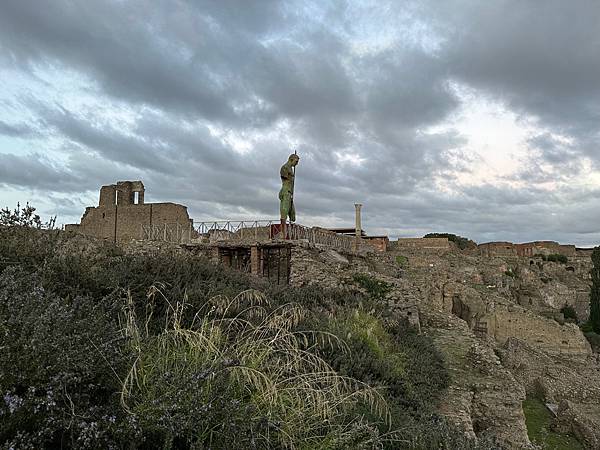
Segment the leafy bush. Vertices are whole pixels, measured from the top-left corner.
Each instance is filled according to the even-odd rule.
[[[593,331],[596,333],[600,334],[600,247],[596,247],[592,254],[593,267],[591,271],[592,285],[590,295],[590,313],[589,322]]]
[[[402,255],[397,255],[395,259],[396,263],[401,267],[406,267],[406,266],[408,263],[408,258]]]
[[[561,309],[560,311],[563,315],[566,320],[572,320],[577,323],[578,321],[578,317],[576,312],[572,305],[565,304]]]
[[[31,270],[43,264],[46,259],[52,256],[57,244],[59,234],[59,230],[47,231],[22,227],[0,227],[0,271],[8,266],[17,264],[23,266],[27,266]]]
[[[554,262],[558,262],[562,264],[567,264],[568,262],[568,257],[564,255],[560,254],[551,254],[542,259],[546,260],[544,261]]]
[[[427,336],[415,334],[381,302],[392,286],[362,274],[354,279],[369,295],[344,290],[274,286],[215,266],[203,259],[175,254],[148,256],[125,255],[113,246],[57,232],[12,227],[0,229],[0,249],[11,253],[11,264],[0,268],[0,389],[5,399],[0,404],[0,446],[11,448],[183,448],[278,448],[290,444],[305,448],[370,448],[377,446],[416,448],[480,448],[436,415],[435,407],[449,380],[444,362]],[[248,289],[260,289],[264,294],[248,294]]]
[[[536,254],[535,257],[539,257],[540,258],[544,261],[553,262],[558,262],[562,264],[567,264],[568,262],[568,257],[564,255],[560,254],[551,254],[547,255],[543,254]]]
[[[366,274],[355,274],[353,277],[354,282],[367,291],[367,294],[372,298],[378,300],[384,299],[387,294],[391,291],[392,287],[387,283],[381,280],[378,280]]]
[[[392,324],[385,326],[383,321],[364,311],[356,310],[347,312],[329,323],[328,330],[340,338],[345,340],[350,349],[351,359],[337,353],[332,360],[332,365],[343,373],[368,383],[383,383],[392,399],[389,403],[401,408],[403,413],[427,414],[433,411],[440,395],[447,386],[449,381],[442,357],[428,338],[417,334],[406,325]]]
[[[17,202],[17,208],[11,211],[8,207],[0,210],[0,226],[13,227],[13,226],[39,229],[44,228],[54,228],[56,217],[51,218],[48,222],[43,223],[40,216],[35,213],[36,209],[27,203],[25,207],[21,208],[20,204]]]
[[[473,248],[477,246],[476,242],[464,237],[449,233],[429,233],[422,237],[427,238],[447,238],[451,242],[455,243],[459,249],[463,250]]]
[[[14,448],[47,448],[51,447],[92,448],[118,446],[127,435],[132,434],[127,439],[135,438],[135,432],[125,413],[118,406],[118,392],[120,388],[115,372],[121,372],[128,357],[120,352],[122,342],[118,336],[118,322],[114,319],[119,310],[119,304],[108,299],[93,300],[86,297],[61,298],[43,288],[37,274],[29,274],[18,268],[8,268],[0,276],[0,329],[2,333],[0,360],[0,388],[4,396],[4,404],[0,403],[0,442]]]
[[[442,356],[435,348],[431,339],[417,333],[406,324],[360,309],[353,309],[328,320],[327,329],[347,343],[350,357],[332,350],[324,356],[339,373],[358,379],[372,386],[384,388],[391,415],[391,433],[380,426],[380,436],[392,436],[396,439],[386,441],[384,448],[429,449],[452,450],[456,449],[487,450],[496,450],[500,447],[492,441],[485,439],[477,441],[471,439],[436,413],[438,403],[449,383],[449,376]],[[355,414],[368,416],[369,411],[359,410]]]
[[[584,335],[590,344],[592,348],[593,352],[600,353],[600,334],[596,333],[592,331],[584,331]]]

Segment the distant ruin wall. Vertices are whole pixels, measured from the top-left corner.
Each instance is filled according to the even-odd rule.
[[[514,311],[498,309],[486,316],[488,334],[502,345],[511,337],[523,340],[533,346],[541,348],[550,353],[586,355],[592,354],[589,343],[576,325],[572,324],[561,325],[556,322],[525,311],[516,307]]]
[[[489,242],[491,243],[480,244],[478,247],[479,251],[482,256],[491,257],[496,257],[517,256],[517,251],[515,245],[509,242]]]
[[[504,257],[511,256],[532,257],[538,255],[560,254],[569,257],[574,257],[577,253],[575,245],[562,245],[556,242],[550,241],[537,241],[528,243],[516,244],[509,242],[491,242],[478,245],[479,252],[482,256],[493,257]]]
[[[364,241],[375,248],[376,250],[380,252],[384,252],[388,249],[390,242],[389,243],[389,238],[386,236],[382,236],[380,237],[367,237],[363,238]]]
[[[87,207],[80,224],[66,225],[65,229],[118,243],[128,242],[134,239],[142,239],[142,226],[149,225],[178,224],[183,227],[192,227],[192,223],[185,206],[173,203],[144,203],[144,188],[141,181],[125,181],[112,185],[102,186],[100,192],[99,207]]]
[[[401,248],[410,248],[433,249],[450,249],[450,244],[448,238],[399,238],[398,240],[391,243],[392,247]]]

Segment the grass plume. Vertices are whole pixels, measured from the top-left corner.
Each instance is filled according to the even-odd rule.
[[[129,338],[135,357],[122,386],[122,402],[125,408],[139,418],[169,429],[174,442],[183,433],[187,441],[220,446],[243,445],[274,446],[286,448],[333,448],[370,442],[378,432],[358,415],[351,414],[357,405],[366,406],[374,416],[389,424],[390,417],[387,405],[379,391],[353,378],[339,375],[318,353],[320,346],[336,347],[341,352],[347,351],[344,343],[332,334],[312,331],[297,331],[296,327],[307,312],[298,305],[288,303],[271,310],[267,298],[260,292],[253,290],[244,291],[232,299],[222,296],[212,298],[202,311],[198,311],[188,328],[181,322],[187,302],[173,302],[162,296],[159,286],[152,286],[148,296],[149,301],[160,299],[167,302],[169,310],[165,327],[158,335],[150,335],[137,317],[131,296],[127,296],[124,312],[124,333]]]

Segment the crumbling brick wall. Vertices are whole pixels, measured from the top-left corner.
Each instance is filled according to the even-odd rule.
[[[397,249],[406,248],[435,249],[450,249],[450,244],[448,238],[399,238],[398,240],[392,243],[393,248]]]
[[[366,241],[365,242],[374,247],[377,251],[382,252],[383,252],[387,251],[389,244],[389,238],[386,236],[376,236],[374,237],[368,237],[362,238]]]
[[[534,346],[550,353],[555,353],[577,355],[587,355],[591,354],[590,346],[577,326],[573,324],[567,324],[561,325],[553,320],[542,317],[517,307],[507,308],[498,308],[493,312],[485,317],[488,327],[488,334],[502,345],[511,337],[518,338]]]
[[[98,207],[87,207],[80,224],[67,225],[66,229],[118,243],[128,242],[134,239],[143,239],[143,226],[152,226],[156,227],[176,225],[181,230],[191,229],[192,223],[185,206],[173,203],[144,203],[144,184],[140,181],[122,181],[115,184],[101,187]]]
[[[495,257],[519,256],[526,257],[531,257],[538,255],[560,254],[569,257],[574,257],[576,254],[576,249],[574,245],[562,245],[553,241],[537,241],[533,242],[517,244],[509,242],[491,242],[478,245],[479,252],[482,256]]]
[[[513,243],[509,242],[489,242],[491,243],[480,244],[478,247],[481,255],[489,257],[504,257],[517,256],[517,248]]]

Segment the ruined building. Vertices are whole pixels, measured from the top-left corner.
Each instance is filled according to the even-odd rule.
[[[87,207],[79,224],[66,225],[65,229],[118,243],[131,241],[133,239],[142,239],[144,232],[144,227],[150,227],[156,229],[156,225],[163,225],[171,232],[174,228],[188,233],[192,228],[192,222],[188,214],[186,206],[170,202],[162,203],[144,203],[145,190],[142,181],[120,181],[115,184],[102,186],[100,190],[99,206],[95,207]]]
[[[495,257],[509,257],[513,256],[530,257],[539,255],[560,254],[569,257],[576,256],[576,247],[573,245],[562,245],[556,242],[550,241],[536,241],[532,242],[519,244],[514,244],[510,242],[491,242],[478,245],[479,252],[482,256]]]

